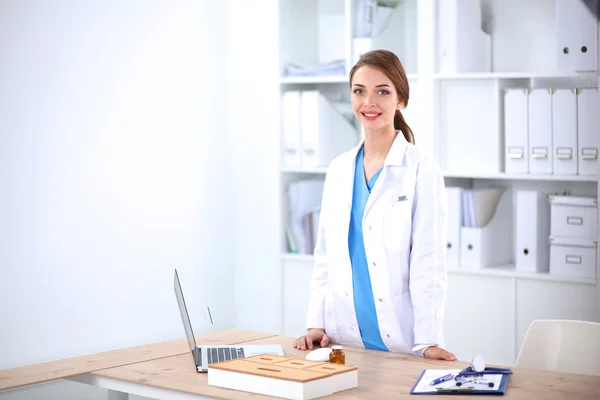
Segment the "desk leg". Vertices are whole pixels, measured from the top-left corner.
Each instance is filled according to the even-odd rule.
[[[107,400],[129,400],[129,395],[128,393],[120,392],[115,390],[111,390],[109,389],[108,391],[108,395]]]

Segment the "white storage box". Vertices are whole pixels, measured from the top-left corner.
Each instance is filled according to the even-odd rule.
[[[558,238],[550,236],[550,275],[586,278],[596,278],[596,251],[597,241],[591,239],[569,238]]]
[[[593,198],[566,196],[554,196],[550,195],[549,199],[551,207],[551,235],[555,237],[575,237],[593,239],[597,239],[597,199]]]

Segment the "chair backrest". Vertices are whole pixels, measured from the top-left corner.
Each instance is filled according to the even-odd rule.
[[[530,324],[527,331],[515,365],[517,367],[539,369],[579,374],[600,376],[600,323],[574,320],[536,320]]]

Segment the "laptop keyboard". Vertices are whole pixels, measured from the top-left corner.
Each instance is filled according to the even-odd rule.
[[[239,358],[243,358],[245,357],[243,348],[238,348],[225,347],[221,348],[207,348],[207,356],[208,364],[219,362],[226,361]]]

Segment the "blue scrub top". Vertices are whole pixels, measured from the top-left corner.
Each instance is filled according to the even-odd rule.
[[[366,348],[379,350],[388,351],[381,337],[378,323],[370,277],[366,256],[362,227],[362,223],[365,207],[370,193],[375,184],[382,169],[376,172],[367,183],[365,178],[363,160],[363,146],[357,154],[356,161],[351,216],[349,230],[348,243],[351,262],[355,310],[362,340]]]

